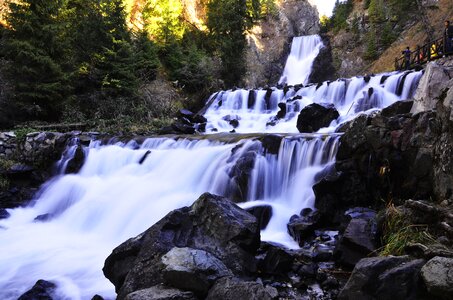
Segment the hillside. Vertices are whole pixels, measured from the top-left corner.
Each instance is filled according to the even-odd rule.
[[[453,17],[453,2],[449,0],[400,1],[384,0],[373,0],[369,1],[359,0],[349,0],[350,7],[343,23],[332,25],[327,34],[331,40],[333,56],[338,77],[348,77],[361,74],[375,73],[393,70],[395,57],[401,57],[401,51],[408,46],[413,50],[419,45],[425,44],[432,38],[442,37],[443,21]]]

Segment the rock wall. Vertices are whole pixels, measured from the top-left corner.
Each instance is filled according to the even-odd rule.
[[[309,4],[307,0],[288,0],[286,1],[277,1],[276,12],[269,15],[258,23],[247,35],[248,46],[246,50],[247,71],[244,78],[245,85],[249,88],[253,88],[262,87],[266,85],[276,85],[283,71],[287,56],[289,55],[290,45],[293,37],[297,36],[319,34],[319,23],[317,10]]]

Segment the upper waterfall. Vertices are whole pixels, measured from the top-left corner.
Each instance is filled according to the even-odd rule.
[[[282,75],[279,81],[281,85],[285,84],[290,85],[303,84],[307,84],[312,70],[312,66],[315,59],[318,56],[320,49],[324,47],[321,39],[319,35],[311,35],[307,36],[294,37],[291,46],[291,51],[289,55]]]

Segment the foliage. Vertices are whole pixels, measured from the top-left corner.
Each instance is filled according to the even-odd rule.
[[[347,20],[353,8],[353,1],[351,0],[347,0],[343,2],[341,2],[337,0],[334,7],[333,12],[331,19],[331,25],[334,32],[337,32],[342,29],[346,29],[348,27]]]
[[[369,31],[366,36],[366,46],[365,59],[370,60],[376,59],[378,55],[377,43],[376,30],[373,26]]]
[[[64,2],[52,0],[25,0],[19,3],[9,2],[10,12],[7,16],[7,21],[11,28],[3,35],[4,45],[3,53],[11,62],[7,71],[7,75],[14,84],[14,96],[18,109],[28,118],[48,119],[53,120],[58,119],[61,105],[68,93],[67,74],[65,67],[65,58],[67,45],[61,34],[64,30],[65,24],[61,20],[61,13]]]
[[[385,14],[383,0],[371,0],[368,9],[368,11],[370,22],[375,24],[378,23],[385,21]]]
[[[399,209],[390,203],[387,206],[383,231],[382,242],[383,246],[380,252],[380,255],[388,256],[389,255],[404,255],[405,247],[411,244],[418,243],[425,244],[434,242],[434,240],[429,233],[426,225],[419,225],[409,224],[407,219],[400,209]]]

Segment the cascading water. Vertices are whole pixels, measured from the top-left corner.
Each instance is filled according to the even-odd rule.
[[[291,46],[291,51],[288,57],[282,76],[279,81],[279,84],[286,84],[291,85],[308,83],[309,75],[310,77],[313,62],[318,55],[320,50],[324,46],[319,35],[312,35],[308,36],[294,37]]]
[[[314,208],[314,195],[312,189],[316,174],[334,161],[338,145],[339,135],[332,133],[336,125],[314,134],[297,134],[296,123],[298,112],[307,105],[316,102],[334,103],[340,113],[337,124],[352,118],[358,113],[384,107],[396,101],[410,97],[421,75],[421,71],[375,75],[369,78],[357,77],[314,85],[256,90],[240,90],[219,92],[210,97],[205,115],[208,120],[207,132],[228,132],[235,128],[237,133],[250,133],[246,136],[240,134],[228,135],[231,141],[225,142],[225,134],[209,135],[199,138],[150,138],[139,145],[135,141],[105,145],[95,141],[83,150],[87,159],[78,174],[64,175],[65,167],[76,151],[77,141],[69,145],[58,164],[59,175],[45,185],[29,207],[8,210],[10,217],[0,221],[0,299],[15,299],[41,278],[58,283],[57,299],[89,299],[97,293],[107,299],[115,298],[114,288],[102,274],[103,261],[117,245],[143,231],[174,209],[189,205],[205,191],[244,201],[239,205],[246,208],[263,205],[272,206],[272,218],[262,233],[262,240],[278,242],[291,248],[299,246],[288,236],[286,226],[290,217],[306,207]],[[240,175],[248,172],[236,172],[250,166],[246,190],[242,190]],[[263,139],[271,132],[280,133],[272,136],[276,149],[270,151]],[[280,119],[274,118],[284,103],[286,115]],[[291,53],[290,57],[302,55]]]

